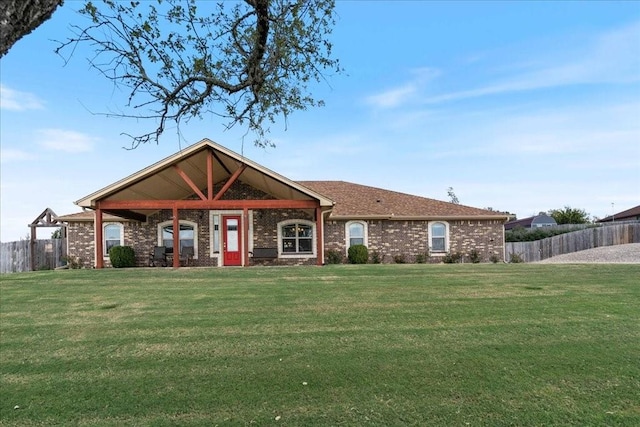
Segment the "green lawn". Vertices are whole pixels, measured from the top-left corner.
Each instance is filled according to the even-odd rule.
[[[360,425],[487,426],[640,426],[640,265],[468,265],[378,265],[274,268],[81,270],[4,275],[0,277],[0,425],[256,425],[261,426]]]

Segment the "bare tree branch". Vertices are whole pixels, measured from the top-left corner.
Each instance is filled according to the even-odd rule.
[[[156,120],[156,129],[139,136],[132,136],[132,147],[159,139],[170,120],[177,124],[211,113],[227,120],[226,128],[241,125],[256,135],[255,144],[270,145],[265,135],[269,132],[268,123],[273,123],[278,116],[287,117],[291,112],[323,104],[308,93],[309,82],[322,80],[326,71],[341,71],[337,60],[331,58],[331,45],[328,40],[333,22],[333,0],[246,0],[240,3],[198,3],[194,0],[167,0],[152,4],[136,1],[124,3],[111,0],[104,0],[100,7],[88,1],[80,12],[92,20],[86,28],[72,27],[75,35],[60,43],[56,51],[68,60],[78,43],[89,43],[94,49],[95,55],[90,61],[91,66],[120,87],[126,88],[129,93],[126,113],[121,117],[151,118]],[[197,7],[203,5],[210,10],[199,15]]]

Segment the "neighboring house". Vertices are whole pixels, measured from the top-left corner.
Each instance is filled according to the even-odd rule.
[[[428,262],[438,262],[449,252],[467,255],[475,249],[486,262],[492,256],[504,260],[504,225],[506,214],[340,181],[293,181],[206,139],[77,201],[84,212],[57,217],[67,224],[68,255],[79,259],[83,266],[101,268],[109,265],[108,250],[114,245],[127,245],[134,249],[138,266],[148,265],[155,246],[165,246],[174,267],[180,266],[180,258],[170,256],[193,250],[190,266],[228,266],[257,264],[323,264],[327,251],[337,251],[345,256],[350,245],[364,244],[385,262],[393,262],[394,255],[403,256],[409,263],[426,254]]]
[[[522,219],[510,221],[504,224],[505,230],[510,230],[517,227],[521,227],[527,229],[540,228],[544,227],[548,227],[557,225],[555,219],[541,211],[538,215]]]
[[[627,221],[640,220],[640,205],[634,207],[599,220],[595,222],[602,223],[621,221]]]

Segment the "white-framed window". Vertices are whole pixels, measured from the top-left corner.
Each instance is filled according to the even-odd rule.
[[[104,223],[103,226],[103,254],[104,258],[109,258],[109,251],[112,247],[117,246],[124,246],[124,234],[123,225],[120,223]]]
[[[198,259],[198,227],[197,223],[180,219],[178,236],[179,240],[179,249],[182,253],[183,248],[189,246],[194,248],[194,259]],[[171,254],[173,253],[173,243],[175,234],[173,228],[173,221],[166,221],[158,225],[158,245],[166,247],[166,253]]]
[[[430,253],[435,254],[441,253],[443,254],[449,251],[449,223],[441,221],[435,222],[429,222],[429,245]]]
[[[363,221],[350,221],[345,224],[346,247],[347,251],[350,246],[359,244],[363,245],[368,246],[368,230],[367,223]]]
[[[278,246],[280,254],[284,256],[303,257],[311,257],[316,255],[316,227],[314,222],[303,220],[289,220],[278,223]]]

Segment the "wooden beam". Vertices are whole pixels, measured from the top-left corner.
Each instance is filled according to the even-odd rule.
[[[30,270],[32,271],[36,271],[35,248],[37,238],[36,231],[36,226],[32,224],[30,227],[31,230],[29,246],[30,248]]]
[[[181,168],[176,164],[177,165],[173,165],[174,168],[180,176],[195,193],[199,196],[201,200],[207,200],[207,198],[197,186]]]
[[[146,222],[147,216],[143,214],[137,213],[130,210],[117,210],[103,209],[103,213],[107,213],[127,219],[129,219],[141,222]]]
[[[316,248],[317,256],[317,265],[323,265],[323,257],[324,255],[322,250],[323,248],[323,229],[322,214],[322,210],[319,206],[315,208],[316,224],[316,232],[317,236],[316,238],[317,250]]]
[[[214,194],[214,187],[213,164],[213,154],[210,149],[207,154],[207,199],[212,201]]]
[[[107,200],[99,202],[102,209],[114,210],[141,209],[149,210],[172,209],[175,207],[179,209],[189,209],[193,210],[206,209],[212,210],[237,209],[314,209],[318,207],[318,200],[292,200],[266,199],[264,200],[123,200],[113,201]]]
[[[173,268],[180,268],[180,250],[179,252],[180,244],[180,238],[179,215],[178,207],[174,207],[173,210]]]
[[[215,201],[220,199],[224,194],[238,178],[244,171],[247,167],[247,166],[248,165],[244,164],[239,167],[228,180],[219,192],[215,196],[213,199]]]
[[[95,246],[96,244],[95,251],[96,256],[95,265],[95,269],[101,269],[104,267],[103,232],[103,214],[102,210],[99,205],[95,212]]]

